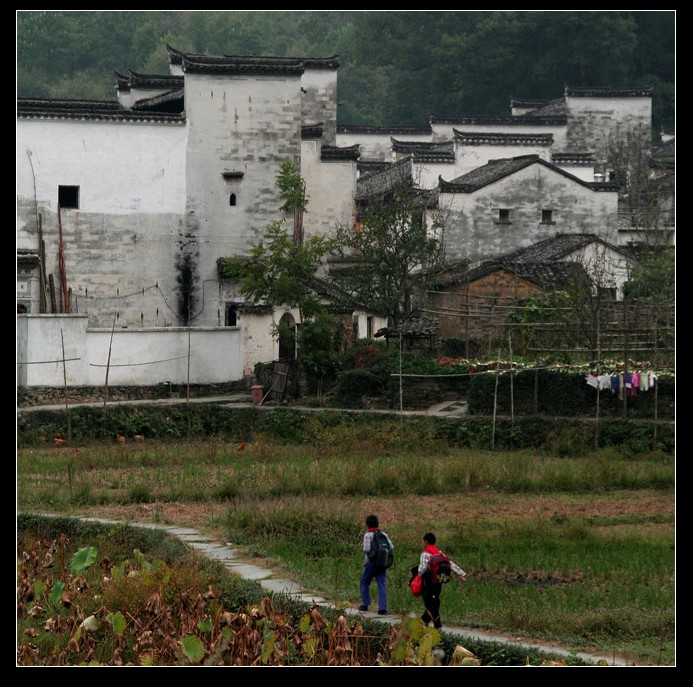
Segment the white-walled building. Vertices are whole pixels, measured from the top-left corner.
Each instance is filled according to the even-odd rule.
[[[611,243],[619,243],[617,193],[599,172],[606,140],[626,130],[645,136],[650,132],[651,94],[648,89],[566,89],[563,98],[553,101],[512,101],[510,117],[432,116],[425,127],[350,127],[337,124],[337,55],[325,58],[226,56],[185,53],[169,47],[170,75],[116,74],[114,101],[19,99],[17,104],[16,183],[17,305],[33,321],[18,327],[18,381],[37,386],[43,375],[27,363],[61,358],[56,333],[71,315],[77,315],[74,326],[65,326],[80,361],[68,383],[82,386],[99,379],[106,355],[114,353],[123,366],[113,377],[123,384],[162,378],[179,383],[192,373],[194,384],[250,378],[255,363],[274,360],[281,354],[270,329],[283,315],[298,320],[298,313],[283,307],[274,312],[245,300],[237,285],[218,277],[219,258],[246,255],[268,225],[282,218],[275,177],[284,161],[295,162],[305,182],[308,205],[303,221],[304,237],[325,235],[338,226],[354,223],[359,194],[378,186],[378,173],[411,159],[413,183],[437,196],[447,220],[444,238],[448,258],[476,261],[521,248],[561,232],[594,234]],[[388,323],[356,309],[352,315],[355,334],[367,338]],[[179,362],[191,353],[186,331],[195,342],[197,361],[184,369]],[[60,314],[60,322],[48,324],[49,314]],[[61,374],[57,367],[47,378]]]
[[[528,246],[558,234],[569,233],[595,234],[610,243],[616,243],[618,236],[618,194],[615,185],[585,182],[535,155],[521,157],[493,160],[475,170],[450,181],[440,180],[438,204],[446,216],[446,256],[452,260],[465,259],[475,263]]]

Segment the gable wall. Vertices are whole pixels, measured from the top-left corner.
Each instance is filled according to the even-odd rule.
[[[566,102],[568,113],[568,145],[570,151],[593,152],[597,161],[603,164],[605,160],[607,143],[616,137],[623,136],[628,132],[636,132],[645,147],[651,146],[651,131],[652,101],[650,97],[617,98],[576,97],[566,96]]]
[[[181,313],[189,306],[195,326],[218,323],[224,304],[219,295],[216,262],[219,257],[247,254],[252,244],[260,240],[267,225],[281,218],[279,198],[275,179],[283,161],[300,162],[301,142],[300,76],[250,77],[186,74],[185,106],[189,132],[185,163],[186,177],[185,231],[176,238],[175,250],[180,280],[178,290]],[[222,174],[226,171],[242,173],[242,178],[226,180]],[[235,195],[235,205],[230,204],[231,193]],[[185,294],[191,294],[188,304]]]
[[[336,145],[337,97],[337,69],[306,69],[301,79],[301,83],[306,92],[302,94],[302,116],[304,124],[323,124],[323,143],[327,145]]]
[[[440,193],[440,204],[443,211],[449,213],[446,228],[446,254],[449,259],[466,259],[477,261],[514,251],[559,233],[594,233],[609,242],[616,243],[618,220],[616,192],[596,192],[572,179],[539,164],[533,164],[515,174],[492,183],[472,193]],[[510,224],[498,224],[500,208],[511,210]],[[553,224],[541,224],[543,209],[553,210]]]
[[[79,186],[79,209],[63,209],[61,214],[64,252],[68,286],[72,291],[78,312],[89,315],[92,326],[111,327],[117,312],[118,326],[159,326],[172,323],[174,318],[165,298],[176,285],[172,245],[181,229],[185,205],[185,156],[187,131],[183,125],[61,120],[54,119],[32,120],[17,119],[16,157],[17,211],[16,222],[17,248],[39,251],[37,226],[40,218],[45,248],[45,280],[53,278],[57,291],[60,284],[59,253],[58,185]],[[39,312],[40,291],[33,288],[31,312]]]
[[[304,216],[304,230],[306,238],[317,235],[324,236],[332,231],[339,225],[347,225],[353,221],[353,200],[356,189],[357,172],[356,167],[356,160],[337,160],[321,161],[320,156],[322,140],[308,140],[301,143],[301,174],[306,183],[306,191],[308,198],[307,210]]]

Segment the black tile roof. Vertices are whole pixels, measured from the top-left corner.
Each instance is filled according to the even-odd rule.
[[[353,296],[332,281],[325,280],[315,276],[305,278],[302,282],[303,286],[319,297],[329,302],[331,312],[348,312],[352,313],[356,309],[366,310],[368,308],[353,298]]]
[[[553,116],[520,115],[512,116],[493,116],[437,115],[431,114],[430,117],[431,124],[465,125],[488,125],[508,127],[519,126],[563,126],[567,125],[567,116],[563,115]]]
[[[273,74],[300,75],[306,70],[335,70],[339,68],[339,55],[321,58],[313,57],[288,57],[245,55],[211,55],[203,53],[183,52],[168,46],[170,64],[180,64],[185,73],[220,73],[254,75]]]
[[[553,134],[549,133],[542,134],[510,133],[474,132],[463,132],[453,127],[453,133],[456,142],[461,145],[493,145],[500,146],[537,145],[547,147],[553,145]]]
[[[519,262],[501,258],[486,261],[474,269],[466,270],[463,265],[458,270],[439,275],[432,283],[433,288],[440,291],[463,284],[467,284],[499,271],[504,271],[531,282],[547,290],[562,288],[571,280],[586,275],[586,271],[580,263],[571,261]]]
[[[548,99],[523,99],[515,98],[511,96],[510,100],[510,104],[511,108],[515,107],[523,109],[531,109],[535,110],[543,107],[552,102],[552,100]]]
[[[124,108],[116,101],[61,100],[43,99],[17,98],[17,117],[27,119],[75,119],[101,121],[147,121],[165,123],[183,123],[184,119],[181,114],[166,112],[134,112]]]
[[[323,70],[327,69],[336,70],[340,67],[339,55],[333,55],[333,56],[322,58],[315,58],[307,57],[303,58],[304,64],[306,70]]]
[[[131,88],[157,88],[165,90],[171,90],[182,87],[184,83],[184,77],[179,75],[141,74],[128,69],[128,76],[116,72],[116,85],[121,90],[127,90]]]
[[[602,97],[607,98],[620,97],[618,98],[635,97],[651,97],[654,91],[654,87],[644,87],[616,88],[606,87],[602,88],[596,87],[574,87],[566,85],[564,93],[566,97],[593,97],[597,98]]]
[[[455,163],[455,154],[454,141],[448,141],[439,143],[423,142],[401,141],[391,137],[391,148],[396,153],[401,153],[413,155],[414,162],[419,163],[427,162],[432,163]]]
[[[421,127],[393,126],[389,127],[379,126],[347,125],[341,125],[336,128],[337,133],[347,134],[370,135],[390,136],[397,135],[415,135],[430,136],[432,132],[431,127]]]
[[[413,185],[413,164],[412,157],[408,156],[397,162],[390,164],[385,168],[362,177],[357,180],[356,200],[365,200],[385,194],[405,184]]]
[[[17,249],[16,254],[16,261],[17,267],[31,268],[39,264],[40,264],[40,256],[36,251]]]
[[[359,145],[357,144],[347,147],[325,146],[321,146],[321,161],[358,160],[360,154]]]
[[[303,59],[297,58],[258,57],[252,56],[221,56],[190,54],[183,54],[182,67],[184,73],[210,74],[219,73],[239,75],[265,75],[272,74],[277,75],[300,76],[305,72]]]
[[[451,181],[446,181],[439,177],[439,188],[441,192],[460,193],[472,193],[491,183],[511,175],[533,164],[539,164],[548,168],[559,174],[595,191],[618,191],[617,184],[586,182],[555,165],[542,159],[538,155],[534,154],[494,160]]]
[[[317,123],[315,124],[308,124],[302,125],[301,130],[301,139],[304,140],[318,139],[322,137],[324,131],[324,127],[323,123]]]
[[[373,336],[377,338],[384,337],[387,339],[392,338],[399,338],[400,334],[404,337],[411,339],[428,338],[436,336],[440,329],[440,321],[435,318],[426,317],[419,314],[413,314],[406,318],[396,327],[386,327],[378,330]]]
[[[180,88],[151,97],[136,101],[131,107],[131,111],[164,112],[182,113],[184,108],[184,89]]]
[[[570,164],[580,166],[593,166],[595,162],[593,153],[575,152],[557,152],[551,154],[552,161],[556,164]]]
[[[633,254],[629,249],[611,244],[592,233],[560,233],[527,247],[499,256],[498,260],[514,263],[543,262],[557,261],[562,259],[576,251],[594,243],[598,243],[620,253],[628,258],[634,258]]]

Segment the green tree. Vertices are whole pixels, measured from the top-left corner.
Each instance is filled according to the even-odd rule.
[[[630,280],[624,287],[624,292],[630,299],[646,299],[654,302],[673,306],[675,302],[676,288],[675,252],[673,247],[664,249],[649,251],[638,263],[632,271]]]
[[[428,210],[428,194],[414,187],[409,179],[404,179],[389,191],[358,202],[357,222],[352,225],[341,225],[336,228],[337,252],[343,261],[340,268],[331,270],[330,277],[367,311],[389,318],[395,326],[416,308],[421,290],[425,288],[433,267],[442,264],[444,258],[442,236],[443,229],[442,214],[437,211],[430,216]]]
[[[611,176],[610,180],[619,184],[619,213],[624,229],[638,231],[637,240],[648,246],[662,246],[668,244],[674,221],[675,193],[675,177],[672,168],[653,175],[651,142],[640,131],[630,129],[606,141],[606,164]]]

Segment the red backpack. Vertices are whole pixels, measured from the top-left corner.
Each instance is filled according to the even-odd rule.
[[[441,552],[432,555],[429,563],[428,570],[430,573],[430,580],[432,584],[441,583],[446,583],[450,580],[452,573],[451,563],[447,556]]]

